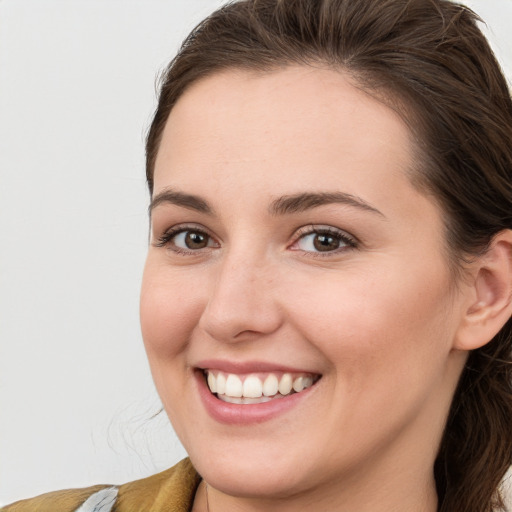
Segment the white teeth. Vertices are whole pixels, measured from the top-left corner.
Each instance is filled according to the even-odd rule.
[[[243,387],[241,379],[237,375],[229,374],[226,381],[225,392],[226,395],[232,397],[242,397],[243,393]]]
[[[225,394],[226,386],[226,378],[223,373],[219,373],[217,376],[216,383],[216,391],[212,391],[213,393],[224,394]]]
[[[230,397],[226,395],[222,395],[218,397],[222,400],[222,401],[235,404],[253,404],[269,402],[273,399],[269,397],[250,398],[246,397],[239,397],[241,398],[234,397]]]
[[[273,396],[277,394],[278,390],[278,385],[279,383],[277,377],[273,374],[269,374],[266,378],[263,384],[262,391],[263,389],[263,395],[267,397]]]
[[[262,385],[261,381],[257,376],[251,375],[244,380],[243,387],[243,396],[250,398],[258,398],[262,396]]]
[[[288,373],[284,373],[279,383],[278,389],[281,394],[283,395],[287,395],[291,392],[293,383],[292,376]]]
[[[208,373],[208,375],[207,379],[209,388],[212,393],[216,393],[217,391],[217,384],[215,376],[214,377],[213,373]]]
[[[303,390],[305,386],[304,385],[304,378],[302,377],[297,377],[293,382],[293,388],[295,392],[299,392]]]
[[[259,375],[254,374],[243,377],[236,374],[227,374],[220,372],[206,371],[207,383],[209,388],[212,393],[217,394],[218,398],[227,402],[240,404],[261,403],[288,395],[293,392],[298,393],[313,385],[314,379],[312,375],[296,375],[295,377],[289,373],[283,373],[280,380],[276,374],[270,373],[266,376],[263,382]]]

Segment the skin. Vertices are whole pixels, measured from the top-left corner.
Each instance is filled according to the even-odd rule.
[[[152,210],[151,239],[141,293],[141,325],[152,374],[167,413],[194,464],[209,486],[210,511],[243,511],[435,511],[437,503],[432,468],[453,394],[467,354],[456,347],[472,291],[462,283],[455,287],[447,264],[442,213],[433,201],[413,187],[407,175],[416,157],[407,127],[394,112],[353,85],[344,74],[327,69],[292,67],[263,75],[229,70],[194,83],[174,106],[167,123],[156,162],[154,198],[168,189],[200,197],[212,210],[211,214],[163,199]],[[210,417],[200,399],[194,369],[199,361],[212,358],[241,362],[250,361],[276,362],[322,375],[321,379],[295,407],[271,420],[249,425],[225,425]],[[280,214],[268,210],[277,197],[314,192],[351,194],[368,207],[336,202]],[[348,234],[354,243],[340,242],[336,249],[319,253],[311,243],[319,226]],[[206,248],[186,249],[182,236],[158,243],[171,227],[208,233]],[[206,510],[203,483],[197,494],[194,511]]]

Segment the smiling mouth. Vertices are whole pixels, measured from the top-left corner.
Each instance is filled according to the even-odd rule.
[[[301,392],[313,386],[320,379],[321,375],[308,373],[288,373],[280,372],[252,373],[242,375],[207,369],[203,371],[210,392],[220,400],[235,404],[260,404]]]

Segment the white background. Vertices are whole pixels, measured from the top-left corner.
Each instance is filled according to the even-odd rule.
[[[180,42],[198,21],[223,2],[215,0],[0,0],[0,505],[45,491],[103,483],[121,483],[160,471],[185,456],[163,414],[151,419],[160,407],[145,358],[138,323],[138,294],[147,241],[147,196],[144,180],[143,138],[155,105],[154,78],[175,52]],[[508,76],[512,78],[512,0],[474,0],[468,3],[488,22],[491,40]]]

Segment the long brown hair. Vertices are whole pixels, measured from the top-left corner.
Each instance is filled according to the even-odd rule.
[[[349,74],[362,88],[397,110],[412,130],[417,141],[418,164],[411,174],[413,184],[436,199],[445,213],[448,252],[451,266],[457,274],[466,258],[485,250],[494,235],[504,229],[512,229],[512,102],[506,81],[485,38],[477,26],[478,18],[470,9],[447,0],[241,0],[227,4],[201,23],[186,39],[179,53],[163,74],[159,102],[147,139],[147,182],[152,193],[154,165],[165,123],[174,104],[191,84],[208,75],[227,68],[267,71],[292,64],[314,65],[319,63]],[[471,353],[456,392],[434,468],[440,512],[492,512],[504,509],[498,486],[512,461],[512,323],[510,319],[496,337],[485,346]]]

